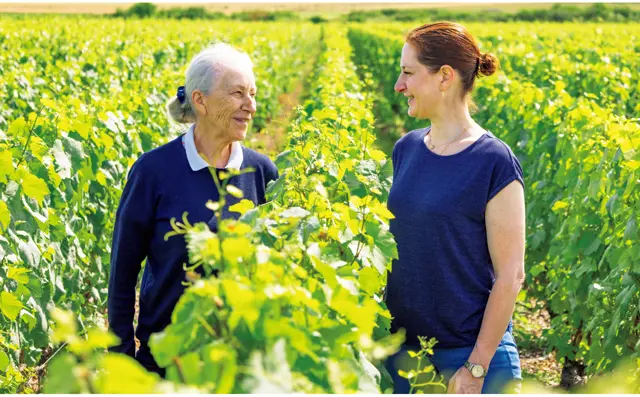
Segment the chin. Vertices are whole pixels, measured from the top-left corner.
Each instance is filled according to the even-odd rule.
[[[245,139],[246,138],[247,130],[245,129],[246,130],[237,131],[235,135],[235,140],[237,141],[241,141]]]

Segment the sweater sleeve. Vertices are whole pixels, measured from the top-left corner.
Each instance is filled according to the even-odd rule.
[[[110,274],[108,290],[108,313],[109,327],[120,339],[121,344],[109,350],[123,353],[134,357],[135,353],[134,333],[133,324],[135,309],[135,290],[142,262],[147,255],[153,229],[155,201],[152,179],[150,173],[145,171],[144,154],[132,166],[125,185],[117,212],[113,236],[110,266]]]
[[[265,185],[268,185],[269,182],[273,180],[274,181],[278,179],[279,177],[279,172],[275,164],[269,159],[266,165],[265,170]]]

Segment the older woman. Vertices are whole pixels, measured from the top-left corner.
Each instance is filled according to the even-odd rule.
[[[277,168],[269,158],[241,145],[252,117],[256,111],[256,88],[252,62],[248,56],[225,44],[218,44],[204,50],[194,57],[186,73],[185,85],[178,88],[178,94],[167,106],[169,115],[178,123],[192,123],[186,133],[164,145],[141,155],[131,168],[117,212],[113,240],[108,297],[109,328],[121,339],[121,344],[111,350],[125,353],[135,358],[146,368],[164,376],[164,370],[158,367],[149,350],[148,341],[151,334],[163,330],[170,322],[171,313],[184,290],[185,273],[183,267],[189,260],[184,237],[173,237],[165,241],[164,236],[171,229],[170,222],[172,218],[180,219],[186,210],[190,223],[207,222],[212,230],[216,230],[216,219],[205,205],[208,200],[218,200],[218,192],[209,170],[210,166],[219,171],[226,168],[242,169],[250,167],[256,171],[233,177],[230,183],[243,191],[244,197],[258,205],[265,202],[265,192],[267,183],[278,178]],[[140,341],[140,349],[136,352],[134,341],[135,289],[142,262],[147,259],[141,285],[138,325],[135,334]],[[226,209],[236,201],[229,196],[222,216],[226,218],[239,215]]]
[[[406,329],[406,349],[420,350],[417,336],[435,337],[438,341],[430,358],[437,371],[444,375],[451,393],[494,393],[504,391],[506,386],[521,381],[519,357],[512,334],[511,318],[517,296],[524,278],[525,212],[523,171],[517,158],[505,143],[474,121],[469,110],[471,92],[478,77],[492,75],[498,67],[495,56],[480,51],[475,40],[465,28],[458,24],[443,22],[421,26],[409,32],[400,59],[401,72],[394,88],[408,99],[409,116],[432,121],[429,127],[411,131],[397,142],[393,151],[394,178],[387,205],[395,217],[389,224],[397,242],[399,258],[393,264],[388,279],[386,302],[393,317],[393,330]],[[408,382],[397,376],[395,357],[387,363],[395,380],[396,392],[409,392]]]

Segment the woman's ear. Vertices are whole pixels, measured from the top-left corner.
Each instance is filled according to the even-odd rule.
[[[192,103],[196,109],[197,109],[198,113],[206,115],[208,113],[204,102],[204,96],[202,92],[198,90],[194,90],[192,93]]]
[[[445,91],[449,90],[452,86],[455,79],[455,71],[451,66],[447,65],[443,65],[439,70],[440,80],[441,78],[440,85],[440,90]]]

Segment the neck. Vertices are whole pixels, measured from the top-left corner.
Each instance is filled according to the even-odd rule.
[[[470,134],[477,124],[472,118],[466,105],[451,106],[446,105],[443,111],[435,117],[431,117],[431,130],[429,134],[431,140],[434,144],[445,143]]]
[[[224,168],[228,163],[231,153],[232,141],[225,139],[224,134],[219,130],[213,127],[204,125],[204,123],[196,123],[194,130],[194,140],[197,151],[204,156],[209,165],[219,168]]]

